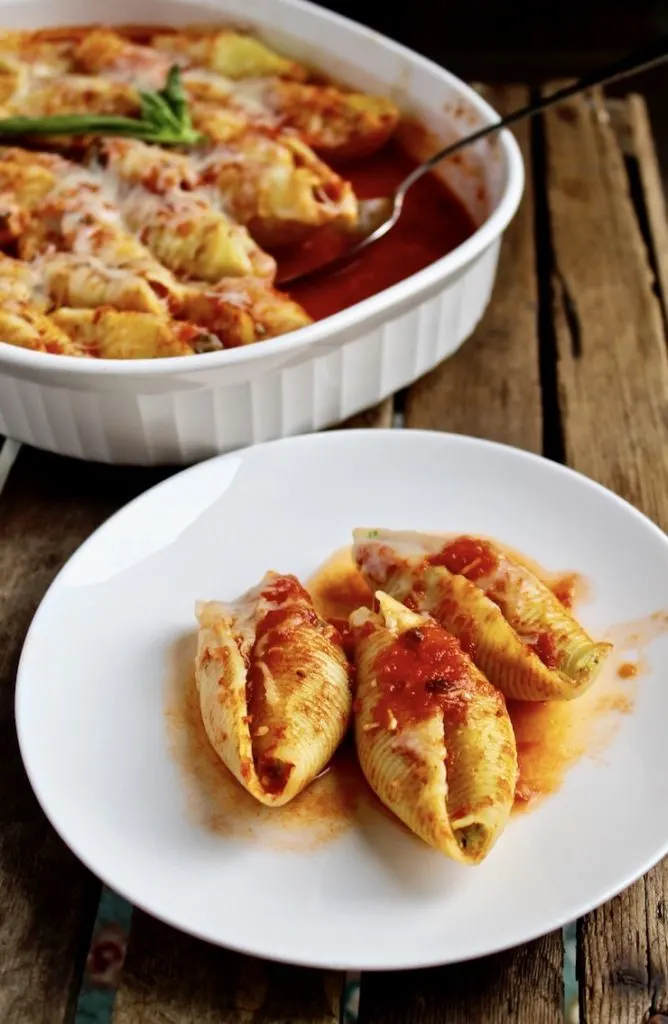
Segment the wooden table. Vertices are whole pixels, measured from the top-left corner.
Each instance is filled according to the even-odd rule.
[[[370,427],[396,425],[462,432],[502,441],[565,462],[618,492],[668,529],[668,362],[666,352],[668,237],[662,193],[644,103],[637,95],[607,103],[596,95],[550,113],[542,123],[517,131],[529,172],[526,197],[504,243],[495,298],[476,334],[455,357],[410,389],[357,420]],[[3,768],[0,780],[0,1021],[4,1024],[53,1024],[72,1019],[100,893],[100,883],[81,866],[51,830],[32,795],[19,758],[13,718],[13,693],[17,659],[28,624],[50,580],[83,539],[118,507],[169,472],[84,465],[6,443],[0,453],[0,631],[0,746]],[[115,1024],[335,1024],[339,1020],[341,976],[269,964],[203,945],[135,911],[114,1014]],[[516,950],[460,966],[405,973],[363,975],[359,1020],[364,1024],[555,1024],[563,1022],[562,934],[557,932]],[[578,970],[581,1024],[668,1024],[668,860],[616,899],[578,922]],[[486,90],[497,109],[506,110],[527,100],[524,87]]]

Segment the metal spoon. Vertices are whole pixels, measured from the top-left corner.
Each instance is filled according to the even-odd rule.
[[[363,251],[388,233],[396,224],[401,214],[406,194],[415,182],[440,162],[479,140],[564,101],[590,88],[610,83],[643,71],[668,59],[668,35],[631,54],[586,75],[574,83],[512,112],[501,119],[474,132],[445,147],[415,168],[399,185],[391,196],[358,201],[358,222],[350,233],[351,245],[345,252],[314,267],[279,276],[279,286],[293,285],[321,275],[331,273],[346,265]]]

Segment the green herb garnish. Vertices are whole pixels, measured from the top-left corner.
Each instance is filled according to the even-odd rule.
[[[91,135],[121,136],[135,138],[145,142],[166,145],[193,146],[203,141],[203,136],[193,128],[178,66],[173,66],[168,73],[165,87],[158,91],[139,91],[141,110],[139,118],[98,114],[64,114],[40,117],[18,117],[0,118],[0,137],[22,136]]]

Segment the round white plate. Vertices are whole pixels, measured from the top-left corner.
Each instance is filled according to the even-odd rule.
[[[173,748],[175,724],[166,713],[174,650],[194,628],[193,608],[196,598],[233,599],[272,568],[306,578],[361,525],[436,531],[469,531],[492,535],[555,570],[576,569],[589,579],[592,592],[579,617],[599,637],[612,626],[668,609],[668,540],[652,523],[614,495],[568,469],[517,450],[458,436],[408,431],[360,431],[321,434],[280,441],[214,459],[174,476],[121,510],[82,546],[52,584],[31,626],[20,663],[16,711],[21,752],[34,790],[55,828],[85,864],[109,885],[151,914],[204,939],[260,956],[308,965],[338,968],[383,969],[429,966],[487,954],[547,932],[603,902],[640,876],[668,850],[668,774],[665,770],[668,638],[659,638],[645,651],[648,668],[638,681],[634,712],[620,717],[619,729],[602,756],[580,759],[560,790],[530,814],[515,817],[486,862],[478,868],[457,867],[375,811],[328,842],[285,842],[208,827],[192,808],[197,779],[188,778]]]

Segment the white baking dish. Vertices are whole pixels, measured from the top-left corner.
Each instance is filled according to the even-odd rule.
[[[411,382],[453,353],[473,330],[488,302],[494,281],[501,236],[518,205],[523,187],[523,162],[513,138],[507,132],[468,151],[461,164],[447,166],[443,175],[471,212],[479,228],[464,244],[427,268],[387,290],[325,320],[285,336],[245,348],[190,357],[132,361],[85,361],[0,345],[0,431],[10,437],[56,452],[97,461],[140,464],[186,463],[241,446],[326,427],[368,407]],[[473,90],[445,70],[371,30],[302,0],[117,0],[110,6],[107,0],[0,0],[0,26],[13,28],[71,24],[232,22],[254,29],[265,41],[355,87],[391,95],[405,111],[418,116],[439,139],[448,140],[498,116]]]

